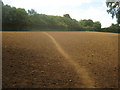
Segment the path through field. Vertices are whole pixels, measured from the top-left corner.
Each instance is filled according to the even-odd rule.
[[[15,88],[13,87],[22,88],[75,88],[105,88],[118,87],[118,36],[117,34],[109,33],[87,32],[3,32],[3,48],[2,46],[3,52],[3,87],[8,88]]]

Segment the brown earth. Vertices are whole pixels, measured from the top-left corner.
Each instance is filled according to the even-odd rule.
[[[118,34],[109,33],[91,32],[2,32],[3,37],[2,40],[2,54],[3,62],[2,60],[3,66],[2,64],[3,73],[2,71],[3,77],[3,82],[2,80],[3,86],[3,88],[117,88],[118,86]]]

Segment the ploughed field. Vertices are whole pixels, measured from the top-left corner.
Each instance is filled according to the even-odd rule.
[[[3,88],[113,88],[118,87],[118,34],[109,33],[91,32],[2,32],[2,55],[3,61],[2,70],[2,82]]]

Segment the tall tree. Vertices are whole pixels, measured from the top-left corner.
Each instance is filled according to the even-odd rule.
[[[69,14],[64,14],[63,16],[67,18],[70,18],[71,20],[71,18]]]
[[[33,9],[29,10],[28,11],[28,15],[34,15],[38,13]]]
[[[28,15],[26,11],[24,10],[26,9],[12,7],[8,5],[3,5],[2,8],[3,8],[2,12],[3,10],[2,15],[3,23],[2,21],[3,31],[4,29],[7,30],[21,30],[25,29],[25,28],[27,24],[28,19]]]
[[[106,5],[108,8],[107,12],[111,14],[112,14],[112,18],[114,18],[116,16],[118,24],[120,24],[120,0],[106,0]]]
[[[98,20],[97,22],[94,22],[93,26],[96,31],[101,31],[101,24]]]
[[[87,19],[85,19],[78,22],[82,24],[81,25],[85,26],[89,26],[92,27],[94,23],[91,19],[85,20]]]

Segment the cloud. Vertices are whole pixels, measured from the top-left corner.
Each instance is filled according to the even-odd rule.
[[[89,3],[93,1],[94,0],[7,0],[3,0],[3,2],[8,2],[9,1],[9,4],[10,2],[13,6],[22,7],[30,8],[41,7],[55,7],[58,6],[56,7],[63,6],[73,6],[80,5],[84,3]]]
[[[112,19],[111,15],[108,15],[107,11],[106,13],[106,9],[100,9],[91,7],[87,10],[89,11],[85,13],[89,16],[87,16],[88,20],[90,18],[94,21],[100,21],[102,23],[102,27],[107,27],[111,25],[111,23],[116,23],[116,19]],[[90,13],[91,13],[91,14],[90,15]],[[85,17],[84,16],[84,18],[85,18]]]

